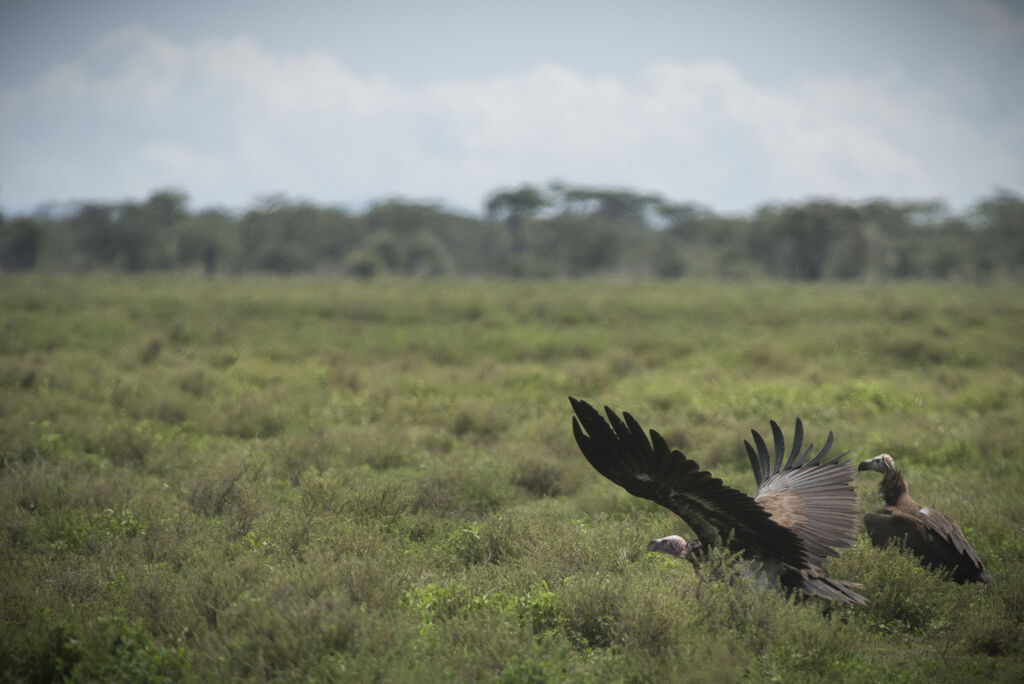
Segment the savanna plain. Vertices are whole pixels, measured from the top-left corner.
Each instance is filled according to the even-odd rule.
[[[0,276],[0,677],[8,681],[793,681],[1020,682],[1024,677],[1024,294],[1019,286],[940,283],[820,284],[597,280],[351,280],[327,277],[67,276]],[[828,566],[830,576],[863,583],[868,607],[794,601],[726,571],[695,574],[691,564],[644,551],[649,538],[691,531],[673,514],[617,488],[588,466],[572,439],[568,395],[627,411],[730,485],[751,494],[755,486],[741,442],[774,418],[789,436],[799,415],[808,440],[820,445],[829,431],[857,461],[886,451],[895,457],[916,500],[956,518],[986,565],[991,585],[956,585],[897,549],[874,550],[863,535]],[[864,512],[880,507],[877,473],[859,473],[854,482]]]

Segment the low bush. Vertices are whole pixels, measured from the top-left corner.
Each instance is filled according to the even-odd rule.
[[[9,315],[0,333],[0,681],[851,681],[1019,681],[1024,674],[1024,557],[1020,415],[1024,415],[1019,287],[927,283],[820,285],[560,280],[511,282],[387,279],[368,282],[323,278],[200,278],[161,276],[4,276],[0,304]],[[827,565],[830,576],[864,584],[866,608],[790,598],[745,576],[737,560],[719,552],[697,573],[690,563],[645,551],[647,540],[673,533],[693,536],[682,519],[609,483],[586,462],[573,441],[568,394],[630,412],[732,487],[755,491],[742,441],[774,419],[787,430],[798,415],[816,445],[831,431],[855,461],[888,451],[902,464],[915,499],[957,518],[992,576],[991,585],[956,585],[899,549],[874,549],[864,535]],[[864,512],[878,508],[877,474],[857,474],[854,483]]]

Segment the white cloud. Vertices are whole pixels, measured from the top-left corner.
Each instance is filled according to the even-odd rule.
[[[473,210],[486,193],[499,185],[560,179],[657,191],[676,199],[693,199],[723,210],[747,209],[762,201],[818,195],[942,196],[967,201],[997,184],[1020,185],[1023,179],[1017,118],[985,131],[968,125],[940,94],[891,73],[875,78],[817,80],[785,91],[756,86],[726,62],[652,64],[630,79],[590,76],[554,64],[492,79],[435,82],[416,86],[358,77],[326,52],[276,56],[251,38],[211,39],[192,44],[178,43],[139,26],[110,33],[81,61],[58,65],[26,88],[0,90],[0,145],[7,151],[0,160],[1,203],[24,209],[47,199],[141,197],[154,188],[175,185],[188,191],[196,204],[246,205],[256,194],[281,191],[323,202],[357,203],[394,194],[438,198]]]

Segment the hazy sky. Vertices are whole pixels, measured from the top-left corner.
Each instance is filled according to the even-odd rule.
[[[188,192],[194,209],[211,205],[241,208],[267,192],[359,209],[370,200],[400,195],[478,211],[487,193],[498,187],[555,180],[658,192],[673,200],[700,202],[720,211],[747,211],[762,203],[826,195],[841,198],[943,198],[959,209],[998,187],[1024,191],[1024,5],[1011,0],[708,2],[651,1],[477,2],[200,2],[0,0],[0,207],[6,213],[23,213],[48,200],[143,200],[154,188],[175,187]]]

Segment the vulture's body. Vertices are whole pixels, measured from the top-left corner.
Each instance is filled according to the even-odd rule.
[[[860,463],[857,470],[874,470],[883,474],[879,489],[886,507],[864,516],[865,527],[874,546],[881,547],[900,541],[925,564],[950,571],[952,579],[959,583],[968,582],[989,582],[989,577],[984,571],[982,563],[955,521],[939,512],[919,504],[909,496],[904,478],[888,454],[882,454],[874,458]]]
[[[825,459],[832,443],[831,432],[824,447],[812,457],[812,447],[802,453],[802,425],[798,418],[792,448],[786,459],[784,437],[773,420],[774,462],[761,435],[752,431],[755,446],[745,443],[758,487],[754,498],[727,486],[677,450],[670,450],[662,437],[652,429],[649,437],[630,414],[624,413],[622,418],[606,407],[607,422],[589,403],[570,398],[574,412],[573,431],[582,453],[599,472],[634,495],[654,501],[679,515],[695,532],[698,540],[688,542],[675,535],[651,541],[648,548],[699,563],[708,547],[725,545],[759,564],[762,572],[772,582],[778,580],[787,591],[797,590],[806,595],[862,605],[867,601],[855,591],[860,585],[827,578],[821,569],[827,559],[836,555],[835,547],[849,547],[856,536],[858,505],[851,483],[855,470],[841,457]]]

